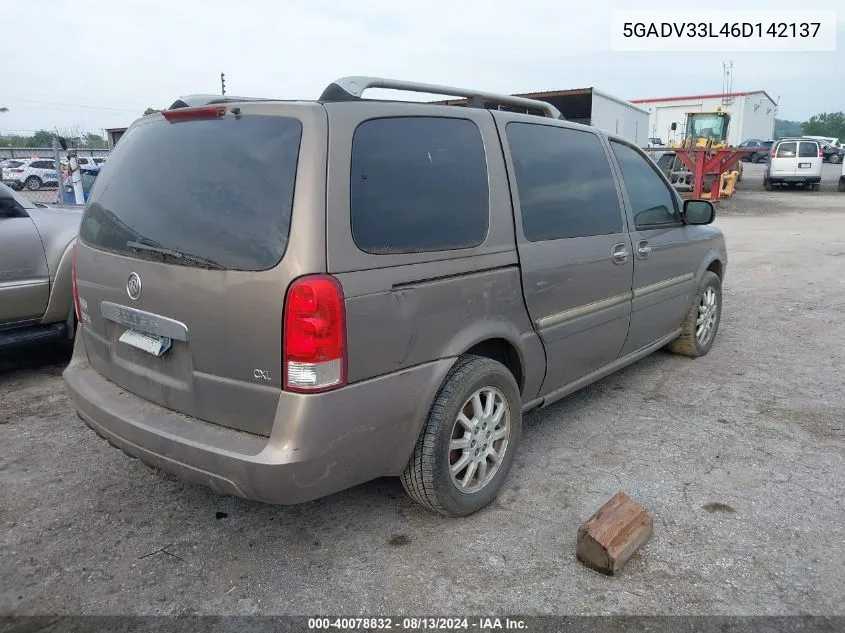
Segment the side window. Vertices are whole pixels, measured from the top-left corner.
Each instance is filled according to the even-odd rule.
[[[0,198],[0,220],[5,219],[14,218],[27,217],[27,214],[17,201],[11,198]]]
[[[636,230],[650,229],[680,224],[680,218],[676,209],[676,196],[669,186],[663,181],[650,163],[634,149],[627,145],[616,141],[611,141],[611,145],[618,162],[631,205]]]
[[[819,153],[819,148],[816,143],[810,142],[801,142],[799,145],[799,157],[810,157],[817,158]]]
[[[369,120],[358,126],[353,138],[351,162],[350,208],[353,239],[360,250],[375,254],[409,253],[468,248],[480,245],[487,235],[489,219],[488,177],[485,152],[480,130],[470,120],[433,117],[395,117]]]
[[[590,132],[532,123],[509,123],[505,129],[513,163],[519,199],[523,232],[527,240],[540,241],[621,233],[623,229],[621,209],[612,171],[599,137]]]
[[[778,145],[776,151],[776,158],[793,158],[796,156],[797,148],[797,142],[785,142]]]

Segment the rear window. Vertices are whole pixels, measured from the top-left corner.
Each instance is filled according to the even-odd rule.
[[[467,248],[480,245],[488,232],[488,178],[484,146],[479,129],[470,120],[432,117],[398,117],[369,120],[361,124],[354,133],[351,164],[350,203],[352,232],[355,243],[363,251],[375,254],[410,253]]]
[[[816,143],[812,142],[801,142],[799,145],[799,157],[818,157],[819,147]]]
[[[80,239],[90,246],[119,254],[194,266],[204,259],[207,266],[239,270],[265,270],[279,263],[287,245],[302,125],[296,118],[228,115],[221,119],[169,123],[163,119],[141,124],[126,133],[108,161],[108,168],[98,175],[80,227]]]
[[[4,167],[7,168],[14,168],[19,167],[24,164],[23,163],[22,161],[9,161],[5,163]]]
[[[794,142],[785,142],[777,146],[776,153],[776,158],[790,158],[796,156],[797,148],[797,144]]]

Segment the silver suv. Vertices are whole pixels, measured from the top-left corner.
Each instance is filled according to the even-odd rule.
[[[647,156],[624,138],[565,121],[549,103],[454,88],[363,77],[337,79],[316,102],[214,97],[188,97],[131,125],[95,184],[82,221],[74,266],[79,329],[65,380],[79,415],[97,434],[145,462],[224,492],[272,503],[297,504],[382,476],[399,476],[413,499],[444,515],[466,515],[486,506],[502,487],[519,446],[523,412],[544,406],[663,347],[694,357],[708,353],[719,325],[726,249],[709,201],[682,201]],[[467,97],[466,106],[362,99],[369,86]]]

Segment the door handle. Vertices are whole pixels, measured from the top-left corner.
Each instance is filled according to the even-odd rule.
[[[637,254],[638,258],[644,259],[648,257],[652,251],[652,249],[646,241],[638,242],[637,250]]]
[[[625,244],[618,244],[614,246],[611,254],[611,258],[614,264],[622,264],[627,262],[630,252]]]

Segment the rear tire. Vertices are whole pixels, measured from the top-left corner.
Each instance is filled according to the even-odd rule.
[[[714,272],[706,271],[703,276],[698,292],[683,323],[681,335],[667,346],[670,352],[695,358],[700,357],[708,353],[715,339],[720,321],[722,302],[722,291],[720,279]]]
[[[475,356],[464,356],[459,358],[447,375],[434,400],[409,462],[401,478],[402,485],[411,498],[426,508],[443,515],[456,517],[469,515],[488,505],[497,495],[510,470],[520,439],[522,418],[520,394],[514,377],[506,367],[491,359]]]
[[[845,179],[840,179],[839,183],[838,184],[838,191],[841,192],[845,192]]]
[[[842,161],[842,155],[840,154],[832,154],[830,158],[830,163],[835,164],[840,164]]]
[[[773,191],[773,184],[770,179],[766,178],[764,180],[764,187],[766,191]]]

